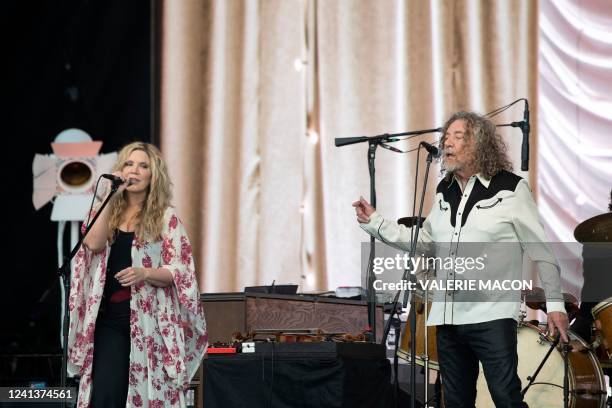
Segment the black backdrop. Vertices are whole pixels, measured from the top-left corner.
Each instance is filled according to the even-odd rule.
[[[10,176],[4,179],[5,224],[3,229],[2,261],[0,353],[2,357],[0,368],[1,383],[12,383],[49,375],[48,359],[10,357],[19,354],[59,353],[59,288],[55,277],[57,266],[56,238],[57,224],[50,221],[51,203],[35,212],[32,202],[32,163],[34,154],[52,154],[50,143],[61,130],[71,127],[81,128],[90,134],[94,140],[103,140],[102,153],[113,151],[133,140],[156,141],[155,102],[156,89],[151,67],[156,67],[156,45],[151,47],[152,32],[159,31],[151,21],[158,0],[46,0],[37,2],[15,1],[4,3],[5,53],[4,63],[8,70],[2,94],[7,109],[3,109],[3,173]],[[38,301],[51,284],[53,288],[43,302]],[[65,240],[67,248],[69,232],[67,228]],[[59,375],[59,370],[53,369],[53,375]]]

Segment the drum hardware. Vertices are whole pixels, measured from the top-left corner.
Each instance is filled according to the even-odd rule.
[[[544,342],[550,343],[550,348],[532,376],[527,376],[528,384],[521,392],[523,397],[529,389],[534,383],[542,367],[548,359],[551,354],[560,341],[560,332],[552,342],[548,339],[545,333],[541,332],[539,336],[538,344],[544,344]],[[564,363],[564,371],[563,394],[564,408],[567,408],[569,403],[569,353],[572,349],[572,346],[568,344],[563,344],[562,351]],[[576,393],[575,389],[572,393]],[[585,394],[587,390],[583,390]]]
[[[532,387],[524,394],[525,402],[532,407],[544,407],[561,406],[567,388],[569,399],[569,406],[573,408],[604,408],[606,404],[607,391],[605,378],[601,365],[593,352],[589,350],[586,342],[569,329],[568,336],[573,347],[571,352],[565,353],[562,347],[557,343],[556,347],[550,347],[548,342],[539,345],[540,335],[546,329],[545,325],[536,326],[529,323],[522,323],[518,328],[517,332],[518,376],[523,384],[529,383]],[[494,407],[482,368],[477,383],[477,394],[476,407],[483,408]],[[566,354],[569,365],[567,370],[565,360]],[[565,372],[569,373],[566,381]],[[546,359],[545,365],[541,362]]]
[[[564,383],[563,387],[564,395],[564,408],[568,408],[569,404],[569,378],[568,374],[569,370],[569,353],[573,347],[567,343],[563,345],[564,372]],[[556,341],[558,342],[560,337],[558,333]]]
[[[595,338],[595,340],[586,347],[582,349],[578,350],[578,351],[582,352],[586,352],[590,351],[591,352],[596,353],[598,348],[602,345],[601,340],[601,338],[598,334]]]
[[[540,332],[539,335],[538,344],[543,345],[546,343],[554,347],[558,342],[560,340],[553,340],[544,332]]]
[[[558,334],[550,346],[548,351],[542,360],[532,376],[528,376],[527,379],[529,381],[526,387],[520,392],[523,397],[529,389],[533,384],[543,366],[559,342],[560,338],[560,334]],[[540,333],[538,343],[543,344],[542,336],[544,335],[546,337],[544,333]]]
[[[563,407],[565,408],[569,407],[569,397],[570,393],[574,395],[586,395],[597,394],[601,395],[608,393],[603,390],[596,390],[578,389],[570,391],[569,382],[569,354],[573,348],[568,342],[562,346],[563,362]],[[546,333],[540,333],[538,343],[542,344],[545,342],[550,344],[550,348],[540,363],[534,374],[526,377],[529,382],[525,388],[521,391],[521,395],[525,396],[530,387],[535,384],[546,384],[548,383],[536,383],[535,381],[542,368],[557,345],[558,345],[562,335],[558,333],[554,340],[546,340]],[[586,349],[580,351],[585,353],[589,351],[587,347]],[[555,384],[548,384],[551,385],[559,386]]]

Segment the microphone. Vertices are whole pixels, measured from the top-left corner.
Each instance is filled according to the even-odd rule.
[[[435,158],[439,158],[442,154],[442,150],[436,147],[429,143],[423,141],[419,143],[422,146]]]
[[[116,176],[112,174],[102,174],[101,177],[112,181],[114,183],[112,184],[121,185],[127,183],[128,186],[132,184],[133,184],[132,179],[128,179],[124,181],[121,177]]]
[[[525,98],[524,117],[523,122],[521,126],[520,125],[523,135],[522,145],[521,152],[521,171],[527,171],[529,166],[529,144],[530,126],[529,109],[528,100]]]
[[[530,127],[529,108],[527,99],[524,99],[525,103],[524,110],[524,116],[523,121],[517,122],[511,122],[510,124],[502,125],[497,126],[506,126],[517,127],[521,129],[523,137],[522,141],[521,152],[521,171],[527,171],[529,166],[529,143]]]

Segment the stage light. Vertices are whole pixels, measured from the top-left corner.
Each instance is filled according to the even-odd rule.
[[[36,154],[33,163],[33,205],[37,211],[50,201],[54,201],[51,220],[56,221],[80,221],[85,219],[93,196],[95,183],[100,174],[108,173],[116,161],[117,156],[115,152],[107,154],[98,154],[102,145],[102,141],[95,141],[83,130],[73,128],[65,130],[58,134],[51,146],[54,154]]]

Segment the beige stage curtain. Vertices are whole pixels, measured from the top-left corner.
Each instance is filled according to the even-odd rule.
[[[469,1],[245,0],[241,1],[165,0],[163,14],[162,146],[175,186],[175,202],[193,241],[202,292],[234,291],[253,284],[298,283],[301,290],[332,290],[340,285],[361,285],[361,243],[368,239],[356,224],[351,203],[361,195],[369,197],[366,144],[335,148],[333,138],[439,127],[450,113],[463,108],[484,113],[521,97],[529,98],[534,116],[537,69],[537,1]],[[390,219],[412,214],[416,153],[398,154],[380,148],[376,154],[378,209]],[[502,131],[517,169],[520,165],[520,130]],[[425,213],[429,211],[433,191],[440,175],[436,164],[430,175]],[[495,120],[504,122],[522,119],[522,106],[518,105]],[[403,151],[417,146],[417,139],[395,144]],[[437,141],[438,135],[430,135],[418,140]],[[425,154],[421,155],[420,178],[423,174]],[[536,132],[532,129],[532,159]]]
[[[612,186],[612,139],[610,135],[612,123],[612,4],[606,0],[599,0],[584,2],[563,0],[552,2],[543,2],[539,14],[539,84],[540,114],[538,118],[541,130],[538,144],[541,155],[537,163],[538,171],[539,208],[547,234],[552,241],[565,243],[554,246],[562,268],[563,291],[574,294],[579,300],[583,283],[581,255],[583,248],[575,243],[573,232],[578,224],[592,217],[607,212]]]

